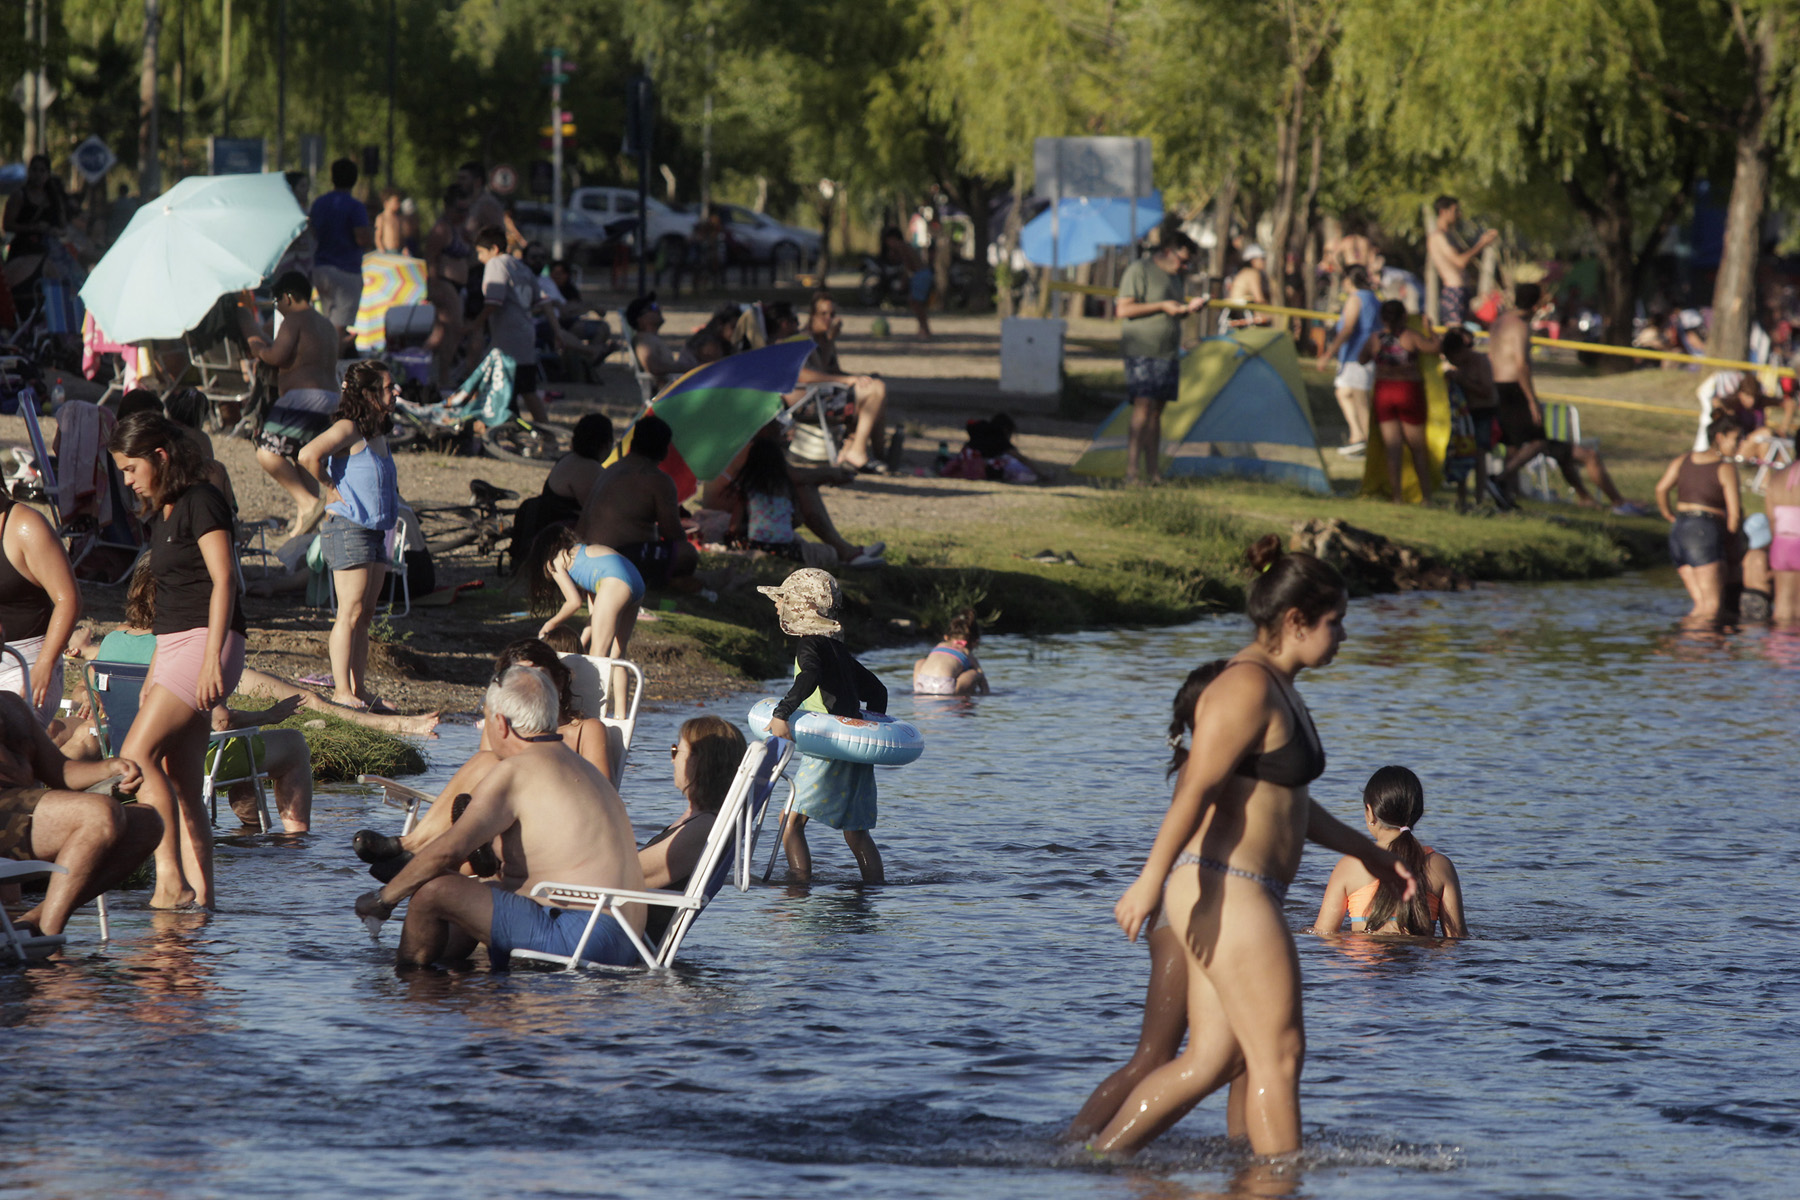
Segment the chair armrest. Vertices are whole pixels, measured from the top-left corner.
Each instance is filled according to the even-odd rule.
[[[261,734],[265,728],[260,726],[253,726],[222,730],[209,731],[208,737],[209,743],[218,744],[234,738]]]
[[[403,807],[408,803],[433,804],[437,797],[388,778],[376,775],[359,775],[356,780],[362,784],[380,787],[384,792],[386,802]]]
[[[56,873],[67,874],[67,869],[54,863],[34,860],[0,860],[0,880],[28,879]]]
[[[532,898],[543,898],[567,906],[584,906],[589,907],[622,903],[641,903],[677,909],[698,909],[703,906],[700,900],[687,896],[685,892],[618,889],[559,883],[546,881],[534,886],[529,894]]]

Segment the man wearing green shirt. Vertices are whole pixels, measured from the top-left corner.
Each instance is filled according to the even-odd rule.
[[[1184,299],[1183,277],[1198,248],[1191,238],[1178,231],[1169,231],[1149,259],[1139,259],[1129,264],[1120,280],[1116,313],[1122,321],[1121,341],[1127,389],[1132,404],[1125,475],[1128,486],[1140,482],[1139,462],[1143,463],[1143,475],[1151,484],[1160,480],[1160,424],[1162,407],[1177,397],[1179,380],[1180,321],[1183,316],[1201,311],[1207,298]]]

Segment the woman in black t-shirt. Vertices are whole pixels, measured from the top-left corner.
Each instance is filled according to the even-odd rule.
[[[163,817],[164,836],[156,851],[156,883],[151,907],[211,907],[214,901],[210,822],[202,803],[203,765],[212,708],[231,695],[244,669],[245,629],[234,571],[233,518],[224,496],[207,478],[207,463],[180,427],[159,412],[139,412],[120,422],[107,447],[128,486],[140,498],[157,588],[155,647],[137,718],[125,738],[120,756],[139,764],[144,776],[138,795]]]

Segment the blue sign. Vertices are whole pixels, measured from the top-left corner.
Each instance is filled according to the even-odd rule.
[[[265,169],[266,151],[264,140],[260,138],[236,138],[214,137],[209,139],[210,174],[217,175],[262,173]]]

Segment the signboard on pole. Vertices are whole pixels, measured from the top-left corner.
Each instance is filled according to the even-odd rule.
[[[98,136],[90,136],[71,152],[71,161],[89,184],[99,183],[117,162],[116,156]]]
[[[1151,147],[1148,138],[1110,137],[1041,137],[1034,140],[1034,169],[1037,195],[1048,195],[1052,205],[1052,279],[1060,269],[1060,203],[1063,197],[1130,197],[1131,243],[1135,248],[1137,237],[1136,221],[1139,198],[1153,191]]]
[[[516,169],[507,164],[500,164],[493,169],[489,176],[488,186],[497,196],[508,196],[513,194],[519,186],[519,175]]]
[[[299,137],[300,169],[310,177],[315,177],[325,168],[325,138],[318,134],[304,134]]]
[[[263,138],[244,138],[210,137],[208,141],[209,174],[216,175],[261,173],[265,169],[266,157],[266,147]]]

